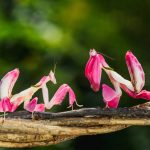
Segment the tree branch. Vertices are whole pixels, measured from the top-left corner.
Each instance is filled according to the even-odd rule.
[[[55,113],[47,113],[49,112],[42,113],[34,112],[32,120],[32,114],[28,112],[24,111],[20,111],[13,113],[7,114],[5,122],[0,124],[0,147],[24,147],[43,146],[60,143],[61,142],[75,138],[79,136],[86,135],[91,135],[108,133],[117,131],[128,127],[132,125],[150,125],[150,102],[130,108],[107,109],[97,108],[85,108],[77,110],[63,112]]]

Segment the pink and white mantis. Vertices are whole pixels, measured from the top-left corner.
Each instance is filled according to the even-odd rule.
[[[137,59],[133,54],[131,51],[127,51],[126,56],[125,55],[126,62],[129,72],[131,79],[131,81],[127,80],[120,75],[112,69],[109,66],[106,62],[103,56],[99,53],[98,53],[97,53],[94,49],[90,50],[90,57],[86,65],[85,70],[85,75],[89,81],[93,90],[95,91],[99,91],[100,87],[100,84],[102,69],[105,71],[109,78],[115,89],[114,91],[112,88],[105,84],[102,85],[102,91],[103,99],[106,104],[106,107],[113,108],[117,108],[119,103],[120,98],[122,94],[121,88],[122,89],[130,96],[134,98],[141,98],[145,99],[150,100],[150,92],[146,90],[142,90],[143,87],[145,83],[145,75],[143,69],[141,65]]]
[[[44,112],[46,107],[46,109],[50,109],[55,105],[61,104],[67,93],[69,93],[69,106],[73,107],[74,102],[75,103],[77,104],[75,94],[69,85],[65,84],[61,85],[59,89],[56,92],[51,100],[49,100],[49,93],[46,84],[47,83],[50,81],[54,84],[56,84],[56,79],[54,74],[51,70],[48,76],[43,76],[40,81],[36,84],[24,90],[17,94],[12,95],[12,91],[15,84],[19,76],[19,69],[14,69],[6,74],[1,80],[0,83],[0,112],[4,112],[4,118],[5,116],[5,112],[14,112],[18,107],[20,105],[23,103],[24,103],[24,109],[28,111],[33,113],[35,111]],[[44,103],[38,104],[38,98],[36,97],[32,99],[33,95],[40,89],[42,89]]]

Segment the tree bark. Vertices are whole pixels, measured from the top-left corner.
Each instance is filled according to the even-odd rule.
[[[115,109],[101,108],[85,108],[77,110],[63,112],[55,113],[49,113],[47,112],[43,113],[35,112],[32,117],[31,113],[24,111],[20,111],[12,113],[6,115],[5,121],[3,123],[3,118],[1,118],[0,131],[0,147],[25,147],[44,146],[48,145],[55,144],[68,140],[73,139],[79,136],[86,135],[92,135],[101,134],[119,131],[132,125],[150,125],[150,102],[143,104],[130,108],[119,108]]]

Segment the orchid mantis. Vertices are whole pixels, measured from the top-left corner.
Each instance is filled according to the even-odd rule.
[[[69,103],[72,108],[74,106],[72,105],[76,102],[77,105],[75,94],[69,85],[65,84],[64,84],[58,89],[50,102],[49,101],[49,94],[46,84],[50,81],[54,84],[56,84],[56,80],[55,75],[53,71],[50,71],[49,75],[47,76],[43,76],[40,81],[36,84],[24,90],[17,94],[12,95],[12,91],[15,84],[20,74],[19,69],[14,69],[6,74],[1,80],[0,83],[0,112],[4,112],[4,120],[5,118],[5,112],[14,112],[18,107],[20,105],[23,103],[24,103],[24,109],[28,111],[33,113],[35,111],[44,112],[46,107],[46,109],[50,109],[55,105],[61,104],[67,93],[69,93]],[[40,89],[42,89],[43,93],[43,95],[44,103],[38,104],[38,98],[36,97],[35,96],[32,100],[33,95]]]
[[[125,56],[126,62],[131,79],[131,81],[127,80],[120,75],[111,68],[106,62],[103,56],[99,53],[98,53],[93,49],[94,50],[90,50],[90,57],[86,65],[85,70],[85,75],[89,81],[93,90],[97,92],[100,88],[100,84],[102,69],[105,71],[109,78],[115,89],[114,91],[112,88],[105,84],[102,85],[102,91],[103,99],[106,104],[106,107],[113,108],[117,108],[119,103],[120,98],[122,94],[121,88],[122,89],[130,96],[134,98],[141,98],[145,99],[150,100],[150,92],[142,89],[145,83],[145,75],[143,69],[141,65],[137,59],[133,54],[131,51],[128,51]]]

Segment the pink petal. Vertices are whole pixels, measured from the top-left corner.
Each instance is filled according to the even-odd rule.
[[[12,107],[10,112],[14,112],[18,107],[20,105],[16,105],[12,103],[11,102]]]
[[[126,54],[126,63],[130,74],[131,80],[134,86],[137,93],[139,93],[143,87],[145,83],[145,75],[143,69],[141,65],[137,59],[133,54],[131,51],[128,51]]]
[[[115,91],[111,88],[105,84],[103,84],[102,87],[102,94],[104,99],[104,103],[105,102],[107,107],[112,108],[117,108],[119,103],[120,97],[120,95]]]
[[[5,112],[3,110],[2,101],[0,101],[0,112]]]
[[[137,97],[135,98],[140,98],[148,100],[150,100],[150,91],[144,90],[143,90],[135,96]]]
[[[96,59],[93,65],[93,70],[91,78],[91,88],[96,92],[97,90],[98,92],[100,88],[100,84],[102,69],[102,65],[100,64],[98,59]]]
[[[73,106],[74,102],[76,102],[76,97],[74,92],[70,87],[69,92],[69,105],[72,106]]]
[[[34,111],[39,112],[44,112],[45,110],[45,105],[43,104],[37,104],[34,110]]]
[[[10,104],[10,99],[8,98],[3,98],[0,102],[0,112],[7,112],[7,111],[11,112],[12,106],[11,102]]]
[[[85,78],[86,76],[89,81],[90,82],[91,82],[91,78],[92,74],[94,61],[94,57],[90,56],[90,57],[86,65],[85,70]]]
[[[19,74],[19,70],[17,69],[15,69],[9,72],[1,79],[0,86],[0,98],[2,99],[6,97],[11,97],[12,90],[14,86],[14,83],[15,85],[17,78],[18,80]]]
[[[133,98],[137,99],[141,98],[142,99],[150,100],[150,91],[144,90],[142,90],[142,91],[138,93],[131,91],[125,87],[123,86],[125,85],[121,85],[122,89],[130,96]]]
[[[54,100],[55,98],[54,102],[55,100],[55,104],[61,104],[66,95],[69,90],[69,88],[67,84],[63,84],[63,86],[62,84],[56,92],[54,96]]]
[[[33,99],[24,106],[24,109],[30,112],[33,112],[34,111],[37,104],[38,98],[36,97]]]
[[[102,64],[100,63],[100,59],[98,55],[97,54],[95,55],[90,56],[90,57],[86,65],[85,70],[85,75],[88,79],[91,85],[91,87],[95,92],[99,90],[100,88],[101,73],[102,71]]]

